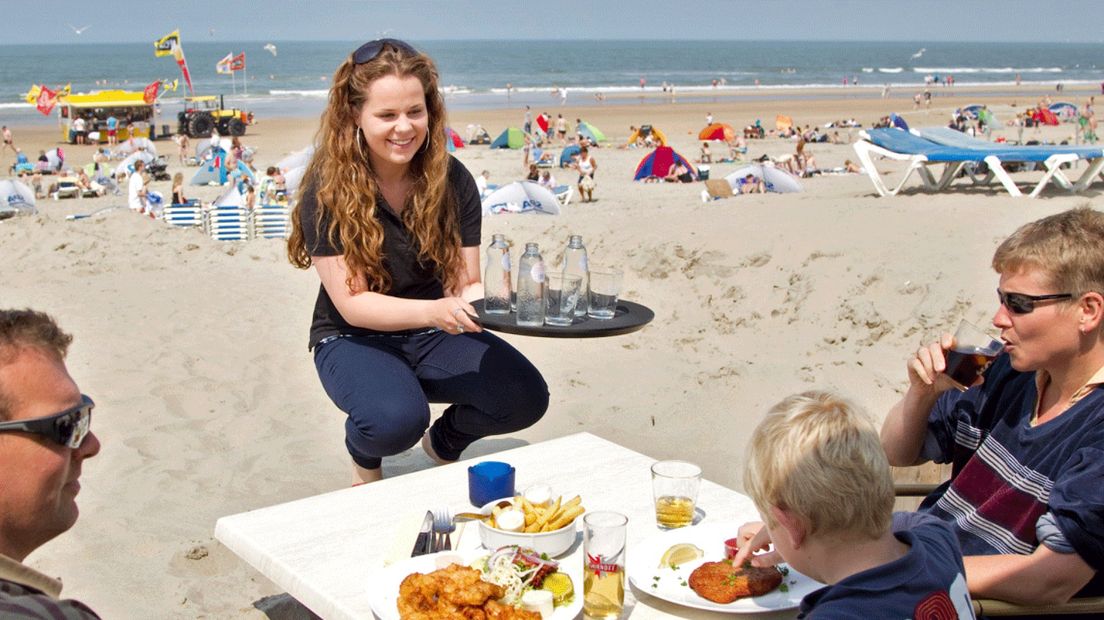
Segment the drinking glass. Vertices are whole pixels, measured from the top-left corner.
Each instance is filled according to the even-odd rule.
[[[693,463],[677,460],[655,462],[651,467],[653,492],[657,524],[662,529],[673,529],[688,526],[693,522],[697,497],[700,486],[702,469]]]
[[[975,382],[980,375],[1003,349],[1003,344],[968,321],[962,319],[956,331],[954,347],[945,352],[946,368],[944,372],[959,390],[964,391]]]
[[[578,301],[582,278],[578,275],[553,273],[546,275],[544,285],[545,319],[545,325],[565,327],[571,325],[574,319],[575,307]]]
[[[628,518],[622,514],[610,511],[587,512],[583,517],[584,529],[584,617],[592,619],[616,619],[621,615],[624,601],[626,532]]]
[[[616,306],[624,272],[615,268],[591,268],[588,295],[588,308],[587,315],[591,318],[604,320],[614,318]]]

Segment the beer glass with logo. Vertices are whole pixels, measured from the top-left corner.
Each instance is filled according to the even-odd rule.
[[[946,368],[944,372],[952,381],[958,389],[964,391],[970,387],[980,375],[1003,349],[1003,344],[968,321],[963,320],[956,331],[954,348],[945,351]]]
[[[610,511],[587,512],[584,518],[584,617],[590,619],[612,620],[619,617],[622,611],[624,600],[627,519],[625,515]]]

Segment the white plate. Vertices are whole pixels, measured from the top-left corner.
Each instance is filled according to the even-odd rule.
[[[756,613],[796,608],[804,596],[820,588],[824,585],[790,568],[783,581],[787,591],[777,589],[763,596],[739,599],[729,604],[720,604],[699,596],[687,584],[690,574],[700,565],[709,561],[718,561],[724,559],[724,541],[735,537],[740,523],[732,522],[702,524],[660,533],[628,550],[627,574],[631,583],[640,591],[676,604],[699,609],[731,613]],[[678,543],[695,544],[705,552],[703,558],[674,569],[658,567],[665,550]]]
[[[400,584],[406,576],[415,572],[428,573],[437,569],[437,556],[459,556],[463,564],[468,565],[478,559],[489,555],[488,551],[480,549],[465,551],[448,551],[414,557],[390,565],[374,575],[368,582],[373,584],[373,591],[370,598],[372,610],[380,620],[399,620],[397,602]],[[583,604],[582,587],[582,562],[561,562],[559,570],[571,576],[575,591],[574,599],[569,605],[556,608],[550,620],[572,620],[580,613]]]

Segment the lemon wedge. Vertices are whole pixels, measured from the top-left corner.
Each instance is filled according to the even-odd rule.
[[[555,606],[560,606],[572,600],[574,593],[573,582],[569,576],[560,572],[555,572],[545,576],[540,589],[548,591],[553,595],[553,601]]]
[[[668,567],[673,568],[703,557],[705,552],[693,544],[681,543],[672,546],[662,555],[659,565],[660,568]]]

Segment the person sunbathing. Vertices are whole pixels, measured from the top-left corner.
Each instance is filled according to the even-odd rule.
[[[738,190],[740,194],[761,193],[765,193],[766,189],[764,181],[753,174],[749,173],[742,179],[738,179]]]

